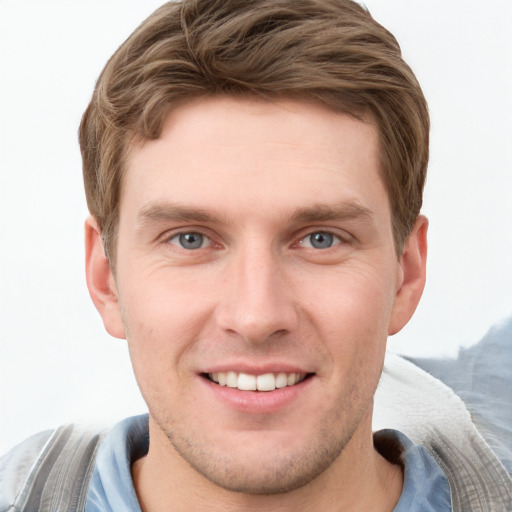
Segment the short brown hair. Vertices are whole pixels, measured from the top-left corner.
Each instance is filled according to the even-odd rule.
[[[402,58],[400,48],[394,36],[374,20],[364,8],[350,0],[183,0],[166,3],[141,24],[108,61],[98,80],[90,103],[83,116],[79,132],[86,194],[89,210],[98,221],[110,261],[114,266],[119,204],[125,158],[129,145],[135,138],[145,140],[158,139],[168,113],[179,104],[196,97],[220,94],[257,96],[265,98],[285,97],[316,102],[359,118],[369,115],[379,131],[382,176],[390,200],[395,245],[399,253],[420,211],[428,157],[429,118],[426,101],[414,74]]]

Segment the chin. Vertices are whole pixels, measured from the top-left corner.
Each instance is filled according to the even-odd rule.
[[[279,436],[283,442],[260,442],[255,432],[248,432],[249,436],[254,436],[256,439],[220,447],[214,443],[197,443],[195,436],[183,437],[169,434],[168,438],[175,450],[188,465],[212,484],[228,491],[252,495],[267,495],[287,493],[307,485],[323,473],[339,458],[352,435],[342,437],[326,431],[320,433],[308,443],[288,443]]]

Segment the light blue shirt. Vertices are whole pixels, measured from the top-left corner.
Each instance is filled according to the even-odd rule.
[[[144,415],[126,419],[109,431],[98,452],[95,468],[91,479],[85,512],[141,512],[132,481],[130,468],[133,461],[147,453],[149,444],[148,423],[148,416]],[[394,461],[400,459],[404,467],[404,486],[402,494],[393,512],[447,512],[451,511],[449,484],[442,470],[435,460],[423,447],[414,444],[404,435],[392,429],[376,433],[375,440],[377,449]],[[391,457],[386,452],[393,450]]]
[[[131,476],[131,463],[148,453],[149,443],[148,414],[125,419],[113,427],[107,434],[98,451],[94,470],[90,481],[85,512],[141,512]]]

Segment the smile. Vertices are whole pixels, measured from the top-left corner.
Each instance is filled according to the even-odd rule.
[[[232,388],[236,388],[243,391],[272,391],[294,385],[300,383],[306,378],[307,374],[295,373],[267,373],[259,375],[254,375],[242,373],[238,373],[234,371],[210,373],[206,374],[210,380],[222,386],[226,386]]]

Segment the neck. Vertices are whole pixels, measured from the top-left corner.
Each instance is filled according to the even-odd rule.
[[[167,438],[155,425],[150,422],[150,446],[147,456],[136,461],[132,467],[132,476],[141,507],[144,512],[168,511],[170,503],[174,511],[183,512],[204,508],[213,512],[226,512],[243,510],[248,512],[266,510],[278,512],[326,512],[330,511],[365,512],[393,511],[402,491],[403,479],[401,468],[388,462],[374,449],[371,428],[356,432],[341,454],[328,469],[316,478],[300,488],[279,494],[257,495],[234,492],[219,487],[198,473],[175,451]]]

